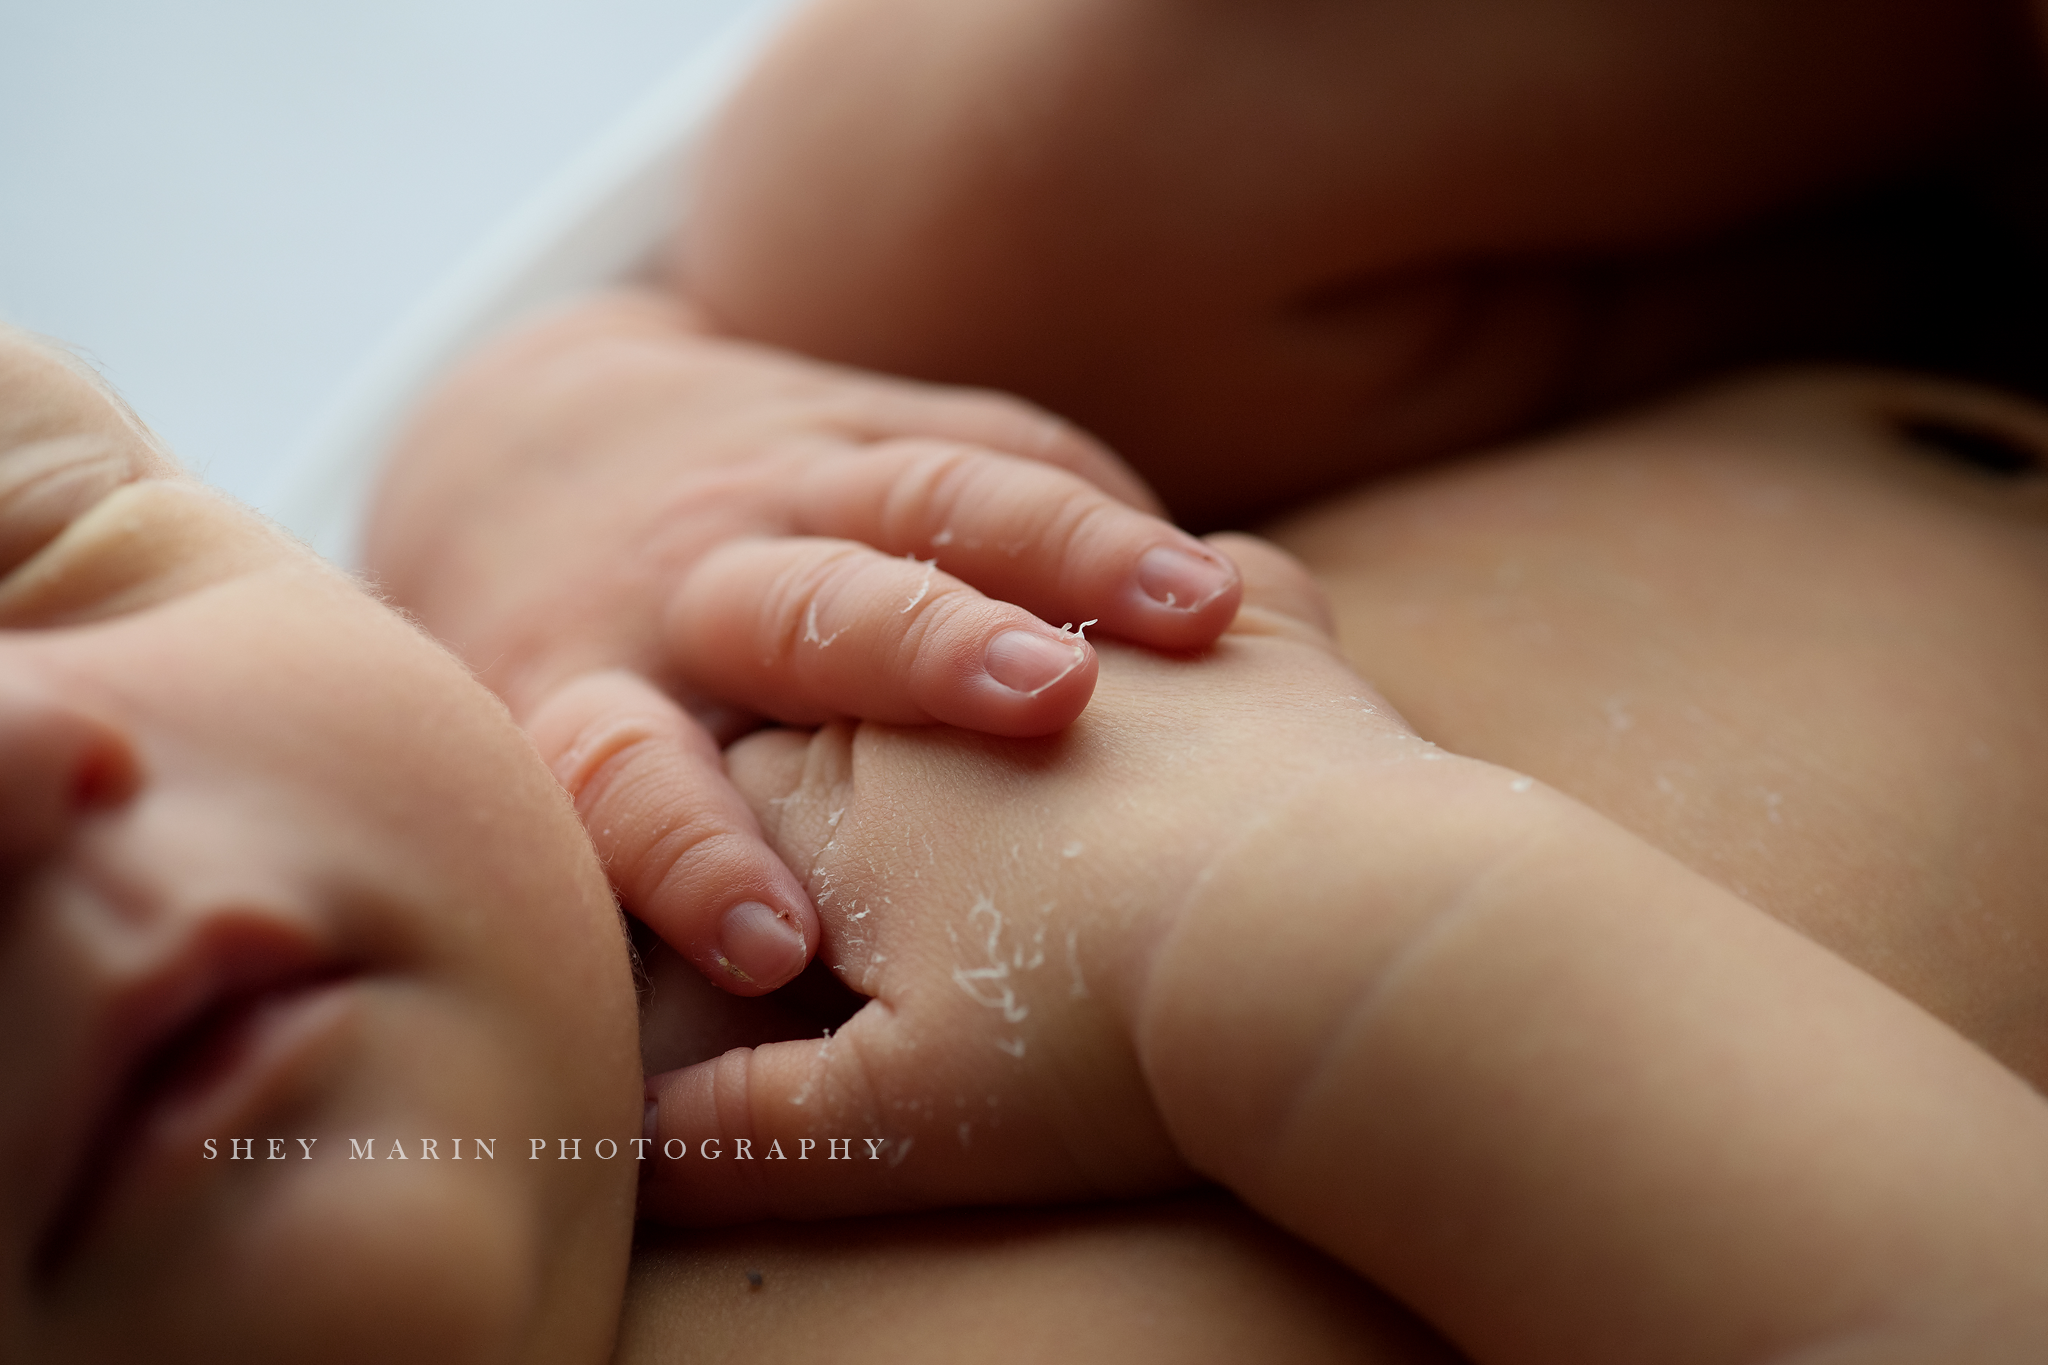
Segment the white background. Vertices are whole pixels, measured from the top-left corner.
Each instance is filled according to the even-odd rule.
[[[408,309],[547,179],[742,7],[735,0],[0,0],[0,318],[68,342],[99,367],[189,464],[231,492],[269,509],[284,465],[322,409]]]

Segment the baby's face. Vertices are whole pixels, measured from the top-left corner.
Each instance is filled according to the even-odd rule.
[[[2048,879],[2048,729],[2041,710],[2048,684],[2048,415],[2023,402],[1938,382],[1858,373],[1803,373],[1746,381],[1624,420],[1370,489],[1277,529],[1330,585],[1346,652],[1428,739],[1523,770],[1577,796],[1919,1000],[2040,1084],[2048,1083],[2048,924],[2039,889]]]
[[[302,550],[171,469],[96,388],[49,355],[0,334],[0,1162],[0,1358],[28,1360],[584,1360],[603,1356],[617,1309],[630,1233],[633,1163],[589,1160],[593,1141],[637,1136],[641,1109],[626,945],[604,880],[565,801],[502,710],[446,655]],[[580,1138],[583,1161],[529,1160],[530,1139]],[[379,1160],[351,1160],[351,1139],[376,1139]],[[255,1160],[233,1160],[233,1138],[254,1138]],[[477,1160],[477,1138],[496,1139],[496,1160]]]

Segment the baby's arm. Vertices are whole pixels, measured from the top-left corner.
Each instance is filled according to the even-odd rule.
[[[1487,788],[1446,767],[1437,794],[1342,778],[1304,792],[1254,831],[1169,930],[1133,1009],[1140,1060],[1169,1129],[1192,1164],[1410,1302],[1480,1360],[2018,1360],[2048,1341],[2048,1106],[2018,1078],[1902,997],[1648,846],[1558,796]]]
[[[656,1164],[644,1195],[655,1213],[700,1220],[1144,1192],[1206,1174],[1399,1295],[1480,1360],[1981,1360],[2048,1341],[2048,1108],[2024,1084],[1912,1004],[1571,801],[1503,770],[1443,754],[1413,738],[1314,641],[1307,591],[1233,546],[1253,583],[1243,622],[1199,665],[1111,653],[1095,707],[1069,734],[1023,747],[928,731],[757,736],[735,753],[735,773],[771,816],[773,838],[821,890],[829,960],[874,1000],[830,1039],[765,1045],[655,1079],[656,1136],[696,1154]],[[830,1138],[878,1139],[881,1160],[820,1161]]]
[[[1148,513],[1148,494],[1107,452],[1063,425],[1010,401],[861,376],[703,335],[686,307],[652,292],[622,292],[589,302],[493,348],[455,379],[420,421],[390,468],[370,536],[369,563],[388,594],[471,662],[535,735],[577,802],[628,906],[727,987],[750,993],[788,980],[818,940],[810,905],[726,785],[711,731],[729,737],[758,716],[799,723],[856,715],[908,724],[941,721],[1003,735],[1043,734],[1068,724],[1087,702],[1096,669],[1092,651],[1065,621],[1169,650],[1205,645],[1235,613],[1237,574],[1228,561]]]

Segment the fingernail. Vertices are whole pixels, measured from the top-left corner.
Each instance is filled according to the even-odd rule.
[[[1137,579],[1140,589],[1150,598],[1168,607],[1193,612],[1212,601],[1229,587],[1231,576],[1226,565],[1178,546],[1160,545],[1146,552],[1138,562]]]
[[[1029,695],[1038,695],[1082,663],[1084,651],[1078,642],[1065,642],[1028,630],[1010,630],[996,636],[986,648],[983,667],[989,676],[1004,687]]]
[[[778,986],[796,975],[803,967],[807,947],[797,927],[765,903],[746,901],[732,907],[725,914],[720,928],[718,965],[739,980],[766,986]]]

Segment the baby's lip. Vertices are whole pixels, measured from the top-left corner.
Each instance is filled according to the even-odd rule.
[[[347,974],[304,927],[265,912],[233,910],[197,917],[193,931],[160,961],[114,983],[93,1019],[98,1044],[88,1053],[91,1102],[78,1111],[81,1122],[70,1136],[70,1170],[37,1247],[37,1264],[47,1273],[61,1261],[138,1144],[150,1110],[170,1093],[207,1085],[238,1065],[232,1035],[244,1031],[266,1003],[337,981]]]

